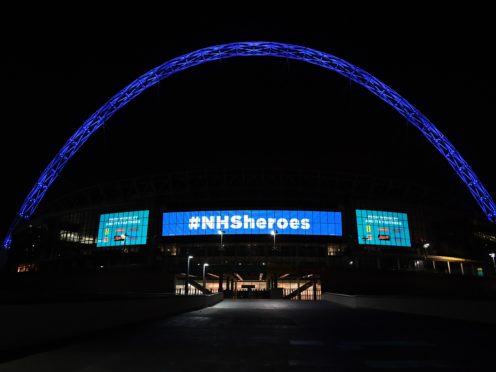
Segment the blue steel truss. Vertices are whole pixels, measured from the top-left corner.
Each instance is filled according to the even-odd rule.
[[[362,86],[391,106],[419,130],[445,158],[468,188],[482,210],[491,222],[496,222],[496,206],[490,195],[471,168],[445,136],[418,110],[395,91],[365,71],[348,62],[329,54],[301,46],[274,42],[239,42],[204,48],[170,60],[146,73],[121,90],[99,109],[74,133],[49,164],[25,199],[18,213],[12,223],[3,244],[7,250],[11,245],[13,231],[21,220],[28,220],[36,209],[50,186],[58,176],[69,160],[89,138],[96,131],[120,109],[147,89],[175,73],[207,62],[237,57],[271,56],[307,62],[338,73]]]

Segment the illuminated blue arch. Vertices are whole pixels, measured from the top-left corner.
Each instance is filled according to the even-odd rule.
[[[24,201],[9,230],[3,244],[7,250],[10,246],[14,229],[21,220],[29,220],[52,183],[58,176],[69,160],[81,147],[93,133],[97,130],[121,108],[135,98],[145,90],[177,72],[208,62],[236,57],[270,56],[291,59],[310,63],[336,72],[361,85],[390,105],[419,130],[446,159],[468,188],[480,207],[491,222],[496,222],[496,205],[487,191],[468,164],[448,140],[424,115],[392,89],[365,71],[335,56],[305,47],[275,42],[239,42],[204,48],[173,59],[151,70],[137,79],[120,91],[90,117],[70,138],[46,168]]]

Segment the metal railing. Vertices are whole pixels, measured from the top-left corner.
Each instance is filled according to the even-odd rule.
[[[299,294],[289,299],[292,300],[313,301],[314,299],[314,293],[312,287]],[[283,291],[283,297],[285,297],[294,292],[294,289],[284,288]],[[315,300],[321,300],[322,298],[322,294],[320,289],[315,290]]]

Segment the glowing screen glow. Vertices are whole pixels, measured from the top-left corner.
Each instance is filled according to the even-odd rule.
[[[222,233],[227,234],[269,234],[273,232],[277,234],[300,235],[319,235],[342,236],[341,212],[317,211],[275,210],[226,210],[222,211],[163,212],[163,225],[162,236],[210,235]]]
[[[407,214],[401,213],[383,211],[361,210],[356,210],[356,216],[358,236],[358,240],[359,244],[370,245],[397,246],[402,246],[411,247],[411,242]]]
[[[141,211],[125,212],[105,214],[100,215],[100,219],[98,232],[97,247],[106,247],[132,245],[141,245],[146,244],[149,214],[148,210]]]

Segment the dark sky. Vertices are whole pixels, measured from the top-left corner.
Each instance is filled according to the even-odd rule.
[[[43,169],[75,130],[112,95],[146,71],[176,56],[206,46],[237,41],[262,40],[295,43],[331,53],[366,70],[396,90],[430,118],[458,149],[494,196],[496,181],[493,175],[494,137],[487,132],[494,124],[493,103],[489,98],[489,89],[492,85],[493,46],[490,11],[482,9],[453,9],[437,15],[422,9],[396,12],[392,17],[364,12],[313,12],[272,17],[248,16],[236,11],[229,17],[158,14],[151,19],[138,11],[134,18],[100,15],[77,21],[71,17],[29,18],[12,13],[13,23],[1,28],[5,38],[2,45],[2,145],[0,149],[4,178],[2,233]],[[175,75],[139,97],[108,122],[70,162],[57,183],[56,192],[63,192],[107,179],[132,177],[139,174],[168,170],[237,167],[311,168],[360,173],[424,183],[461,192],[462,197],[471,198],[449,166],[431,145],[394,110],[359,86],[334,73],[304,63],[270,58],[251,58],[210,63]],[[329,134],[323,132],[323,126],[330,128]]]

